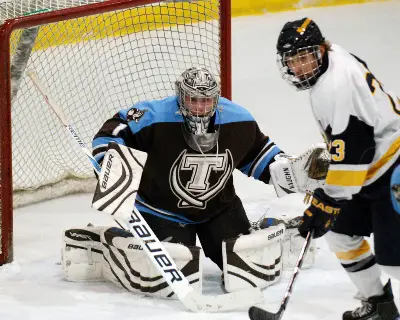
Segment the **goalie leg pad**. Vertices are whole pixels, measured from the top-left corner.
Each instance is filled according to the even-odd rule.
[[[283,243],[283,267],[286,271],[286,269],[293,270],[296,265],[298,259],[303,245],[304,245],[304,239],[300,235],[297,228],[288,228],[286,232],[285,237]],[[313,267],[315,263],[316,247],[314,238],[311,243],[302,264],[302,269],[307,269]]]
[[[301,237],[298,230],[302,217],[300,216],[293,218],[286,215],[283,215],[278,218],[285,222],[286,229],[285,236],[283,242],[283,270],[293,270],[296,264],[304,243],[304,238]],[[305,269],[313,267],[317,250],[316,249],[316,240],[312,239],[311,243],[302,264],[302,269]]]
[[[134,238],[129,232],[116,228],[110,228],[101,233],[101,240],[104,246],[103,250],[104,256],[103,275],[105,279],[129,291],[159,298],[177,298],[170,287],[151,262],[141,246],[139,240]],[[196,247],[187,247],[183,245],[174,243],[163,242],[164,246],[176,264],[197,292],[201,293],[202,289],[202,276],[200,248]],[[159,261],[159,263],[165,263],[165,261]]]
[[[65,279],[69,281],[105,281],[102,275],[103,253],[103,247],[100,240],[100,233],[108,227],[87,227],[85,228],[68,229],[63,232],[63,243],[61,253],[61,263]]]
[[[285,227],[282,222],[276,226],[261,230],[257,230],[248,235],[244,235],[237,238],[231,239],[224,241],[222,245],[223,257],[223,268],[225,288],[228,292],[233,292],[254,287],[265,288],[277,282],[281,276],[282,266],[282,242],[285,232]]]

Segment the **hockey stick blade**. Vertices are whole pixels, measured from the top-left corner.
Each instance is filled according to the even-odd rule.
[[[160,272],[162,276],[170,286],[178,298],[187,309],[194,312],[216,312],[225,311],[243,308],[262,302],[264,298],[263,294],[259,288],[253,288],[241,291],[214,296],[205,296],[195,291],[181,271],[177,268],[175,263],[159,240],[138,211],[134,205],[131,214],[130,231],[141,243],[150,260],[153,264]],[[39,80],[35,71],[30,70],[26,73],[32,80],[34,84],[48,104],[53,110],[62,124],[80,147],[81,151],[87,156],[97,173],[100,173],[100,166],[87,148],[81,139],[77,132],[69,122],[62,109],[52,98],[49,93]],[[160,255],[168,261],[167,270],[163,270],[163,266],[160,262]],[[107,207],[99,211],[107,212]]]
[[[262,309],[255,306],[252,306],[249,310],[249,318],[252,320],[280,320],[282,316],[282,314],[281,310],[277,313],[271,313],[267,311]]]

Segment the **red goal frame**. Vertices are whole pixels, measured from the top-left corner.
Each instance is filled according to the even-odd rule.
[[[109,0],[105,2],[43,13],[35,15],[20,17],[8,20],[0,27],[0,72],[0,198],[1,242],[0,265],[13,261],[13,201],[12,166],[12,135],[11,102],[11,75],[10,40],[12,32],[17,29],[22,29],[30,27],[98,14],[116,10],[126,9],[138,6],[151,4],[159,2],[154,0]],[[231,88],[231,0],[220,0],[220,51],[221,81],[222,95],[231,100],[232,89]]]

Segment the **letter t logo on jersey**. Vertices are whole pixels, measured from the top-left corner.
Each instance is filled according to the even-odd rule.
[[[170,186],[175,195],[179,198],[178,207],[183,208],[194,207],[202,209],[206,208],[207,202],[218,194],[223,188],[231,175],[234,168],[232,155],[229,150],[219,154],[187,154],[187,150],[184,150],[179,156],[172,166],[170,173]],[[181,177],[186,173],[190,173],[189,178],[184,184]],[[210,178],[212,173],[218,174],[216,181],[212,182]]]

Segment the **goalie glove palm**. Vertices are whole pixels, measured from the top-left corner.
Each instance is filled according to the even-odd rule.
[[[324,235],[331,228],[335,221],[337,216],[341,210],[341,203],[332,198],[325,194],[322,188],[319,188],[314,191],[313,198],[310,205],[305,211],[302,220],[298,229],[301,236],[305,238],[310,230],[314,230],[314,238],[318,238]]]

